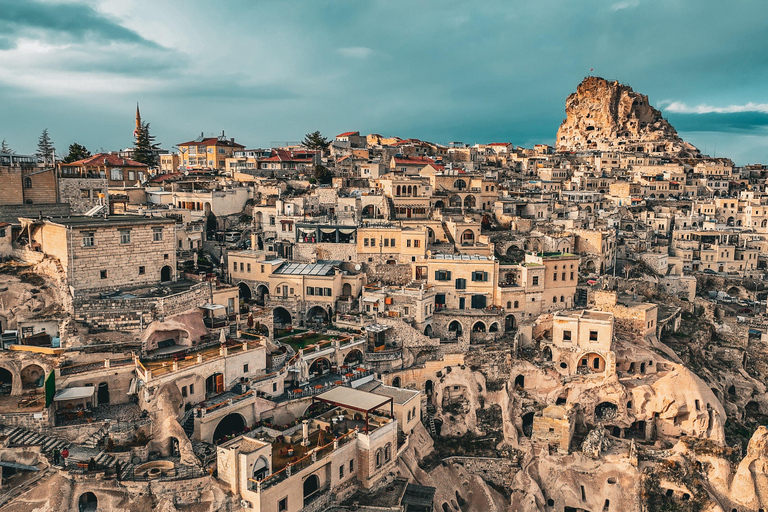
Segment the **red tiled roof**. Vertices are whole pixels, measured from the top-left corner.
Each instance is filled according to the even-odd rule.
[[[178,144],[180,146],[223,146],[245,148],[245,146],[241,144],[235,142],[228,139],[221,140],[217,137],[209,137],[199,141],[195,140]]]
[[[182,174],[177,172],[178,173],[170,173],[157,176],[148,180],[149,182],[154,183],[158,183],[166,181],[174,177],[179,176]]]
[[[425,165],[431,165],[435,164],[434,160],[426,157],[415,157],[417,158],[409,157],[395,157],[395,164],[403,164],[407,165],[410,164],[414,165],[416,164]]]
[[[148,167],[147,165],[130,159],[124,159],[116,155],[110,154],[100,153],[84,159],[69,163],[61,164],[63,166],[69,166],[73,167],[80,166],[97,166],[120,167],[124,166],[137,167]]]
[[[359,132],[355,132],[347,132],[337,135],[336,138],[352,136],[359,135]]]

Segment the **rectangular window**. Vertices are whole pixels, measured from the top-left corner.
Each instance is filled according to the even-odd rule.
[[[130,230],[120,230],[120,243],[123,244],[129,244],[131,241],[131,237]]]
[[[447,281],[451,279],[451,272],[449,271],[442,270],[438,270],[436,271],[435,272],[435,280],[440,281]]]
[[[589,334],[589,340],[592,341],[598,341],[598,332],[596,331],[590,331]]]
[[[249,263],[247,263],[247,272],[250,273],[251,271],[251,264]]]
[[[157,242],[158,241],[162,241],[163,239],[163,233],[162,228],[153,228],[153,241]]]
[[[313,296],[314,294],[314,288],[310,286],[309,285],[306,289],[306,294],[309,296]]]
[[[404,315],[409,315],[409,309],[408,307],[404,307],[403,310]]]
[[[110,179],[114,181],[119,181],[123,180],[123,170],[121,169],[111,169],[110,174]]]
[[[282,499],[278,502],[278,512],[287,512],[288,509],[287,504],[287,497]]]
[[[532,279],[532,285],[534,286],[538,286],[539,282],[538,276],[533,276]]]
[[[569,330],[564,330],[563,333],[563,341],[571,341],[571,331]]]
[[[384,237],[383,242],[384,247],[388,247],[389,245],[389,239],[385,238]]]
[[[411,246],[411,241],[412,240],[408,239],[406,241],[406,247],[410,248]]]
[[[96,244],[94,242],[95,234],[92,232],[85,232],[87,233],[83,233],[83,246],[86,247],[92,247]]]
[[[341,480],[344,476],[344,465],[340,465],[342,466],[339,466],[339,477]]]
[[[248,364],[244,364],[243,367],[243,373],[248,373],[249,369],[249,365]]]
[[[369,245],[369,239],[364,237],[363,242],[364,247],[368,247]]]
[[[566,279],[566,274],[564,271],[562,274],[562,280],[565,281]]]
[[[101,279],[107,279],[107,274],[108,276],[107,270],[101,270],[100,275],[101,275]]]
[[[420,240],[414,240],[414,246],[415,248],[419,248],[420,246]]]
[[[349,461],[349,471],[351,474],[354,470],[354,459],[353,459]]]
[[[238,263],[236,262],[234,262],[233,265],[233,272],[236,272],[237,270]]]
[[[315,287],[315,295],[318,296],[323,296],[323,289],[320,287]]]
[[[270,225],[275,225],[275,218],[274,216],[270,216],[269,222],[270,220]]]
[[[332,296],[332,289],[330,288],[324,288],[324,295],[327,296]]]
[[[140,266],[139,269],[139,275],[144,275],[145,273],[145,266]]]
[[[455,288],[458,290],[462,290],[466,289],[466,280],[462,278],[457,278],[455,281]]]
[[[190,384],[189,387],[189,394],[192,395],[194,394],[194,384]]]
[[[371,238],[370,241],[371,243],[371,247],[375,247],[376,245],[376,240],[375,238]]]
[[[553,276],[553,281],[557,281],[557,277],[558,277],[557,273],[554,273]]]
[[[265,269],[264,265],[260,265],[261,269],[261,273],[264,273]]]
[[[133,171],[128,171],[128,180],[131,181],[135,180],[135,172]]]
[[[390,242],[391,247],[395,247],[395,240],[396,239],[392,238],[391,237]]]
[[[487,281],[488,279],[488,274],[487,272],[479,271],[476,271],[472,272],[472,281]]]
[[[81,198],[90,198],[91,196],[91,190],[89,189],[81,189]]]
[[[188,396],[187,389],[186,385],[185,387],[184,385],[181,390],[182,397],[185,398]]]
[[[244,272],[244,263],[242,262],[240,262],[240,272]]]

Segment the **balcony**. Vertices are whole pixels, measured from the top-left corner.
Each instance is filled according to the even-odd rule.
[[[226,318],[215,318],[205,317],[204,322],[205,326],[209,329],[223,328],[227,326],[228,322]]]

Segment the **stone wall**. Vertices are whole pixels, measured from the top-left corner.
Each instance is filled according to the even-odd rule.
[[[59,179],[59,201],[69,204],[73,214],[81,214],[86,212],[98,204],[99,199],[98,194],[103,193],[108,204],[108,182],[106,178],[82,178],[68,177]]]
[[[317,260],[338,260],[347,262],[357,260],[357,246],[353,243],[297,243],[293,245],[293,260],[299,262],[309,262]]]
[[[457,456],[444,459],[445,462],[462,466],[466,471],[498,486],[507,489],[512,487],[513,480],[520,467],[513,459],[478,457],[459,457]]]
[[[113,299],[94,299],[83,297],[74,298],[75,320],[97,329],[137,332],[159,317],[175,315],[195,308],[211,300],[210,283],[198,283],[185,292],[165,297],[128,299],[119,300]]]
[[[393,265],[383,264],[363,264],[363,269],[366,273],[368,282],[380,282],[385,285],[394,286],[400,286],[408,284],[412,279],[412,269],[410,264],[397,264]]]
[[[0,424],[9,427],[20,427],[35,431],[40,431],[51,427],[53,423],[53,417],[49,415],[49,409],[43,409],[42,411],[36,412],[12,413],[4,413],[0,414]]]

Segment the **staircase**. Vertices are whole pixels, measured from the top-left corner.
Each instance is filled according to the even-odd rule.
[[[187,436],[187,437],[191,439],[194,433],[194,418],[193,409],[191,409],[185,416],[182,420],[181,424]]]
[[[425,423],[425,427],[429,430],[430,434],[433,439],[437,437],[436,429],[434,420],[434,416],[436,409],[434,405],[428,402],[424,409],[424,413],[423,422]]]
[[[445,221],[442,222],[442,227],[444,231],[444,233],[449,243],[455,247],[456,245],[455,241],[447,226]]]
[[[71,446],[71,442],[64,440],[30,431],[20,427],[5,427],[4,434],[9,437],[9,445],[26,446],[42,446],[42,451],[47,452],[55,448],[62,450]]]
[[[82,443],[84,447],[91,448],[96,448],[104,437],[106,436],[107,432],[104,427],[103,427],[93,434],[83,443]]]

